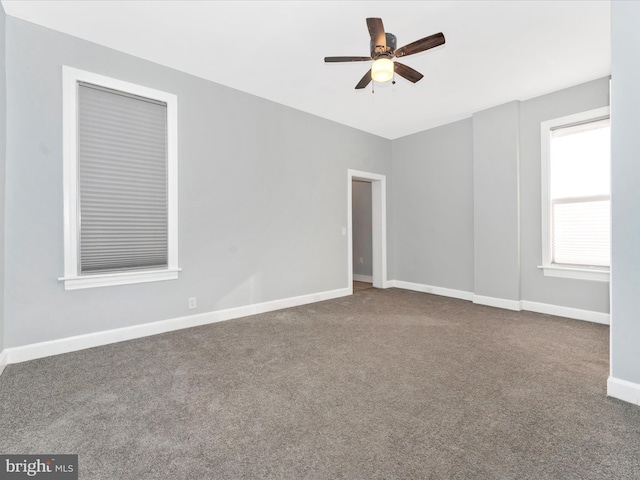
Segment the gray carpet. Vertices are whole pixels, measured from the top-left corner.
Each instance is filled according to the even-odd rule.
[[[353,281],[353,291],[356,292],[363,290],[374,288],[372,284],[372,283],[369,282]]]
[[[368,289],[344,298],[9,366],[0,378],[0,453],[79,453],[80,479],[207,479],[228,478],[409,479],[413,478],[612,479],[640,478],[640,408],[605,396],[608,367],[608,326],[524,312],[512,312],[415,292]]]

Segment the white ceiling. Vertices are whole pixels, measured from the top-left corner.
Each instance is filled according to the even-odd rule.
[[[15,1],[1,0],[7,14],[143,58],[304,111],[390,139],[396,138],[467,117],[480,110],[514,100],[523,100],[610,74],[610,0],[530,1],[240,1]],[[440,31],[446,36],[446,45],[404,58],[402,62],[426,75],[414,85],[398,77],[396,85],[377,83],[374,95],[369,88],[357,91],[353,88],[370,66],[371,62],[324,64],[324,56],[369,56],[369,38],[365,17],[382,17],[386,31],[396,34],[398,47]]]

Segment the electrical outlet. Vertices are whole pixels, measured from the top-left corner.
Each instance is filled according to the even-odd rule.
[[[196,297],[191,297],[189,298],[188,299],[188,309],[195,309],[197,306],[197,301]]]
[[[362,264],[363,264],[363,257],[360,257],[359,259],[359,263]]]

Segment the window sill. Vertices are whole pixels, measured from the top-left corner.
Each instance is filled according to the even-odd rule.
[[[103,274],[80,276],[74,276],[60,277],[59,280],[64,282],[65,290],[73,290],[89,288],[142,283],[167,280],[173,280],[178,278],[178,274],[181,269],[162,270],[152,270]]]
[[[603,269],[584,267],[569,267],[552,265],[538,266],[538,268],[543,270],[545,276],[586,280],[605,282],[609,282],[610,276],[609,269]]]

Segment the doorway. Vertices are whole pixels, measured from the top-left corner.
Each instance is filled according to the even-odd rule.
[[[370,261],[371,271],[371,282],[374,288],[387,288],[387,276],[386,233],[386,176],[378,174],[349,169],[348,174],[348,275],[349,288],[353,289],[354,273],[354,247],[353,188],[354,182],[364,182],[368,184],[362,190],[370,189],[371,203],[371,236],[370,240],[371,248],[371,257]],[[355,260],[360,262],[360,256]],[[358,273],[355,278],[361,278]],[[365,259],[362,255],[364,265]]]
[[[372,287],[373,279],[372,270],[372,182],[355,179],[352,182],[352,242],[353,256],[352,260],[353,270],[353,286],[354,292]]]

